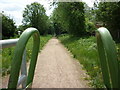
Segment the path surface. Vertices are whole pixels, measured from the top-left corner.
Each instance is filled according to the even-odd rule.
[[[41,53],[39,54],[37,63],[36,67],[35,74],[32,87],[35,88],[87,88],[89,87],[87,83],[89,83],[82,78],[86,77],[85,71],[82,70],[81,66],[77,60],[74,60],[70,54],[59,41],[58,39],[52,38],[46,45],[43,49]]]

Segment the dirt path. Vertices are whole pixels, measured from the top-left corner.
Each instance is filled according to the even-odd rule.
[[[82,70],[81,66],[78,61],[73,59],[70,54],[59,41],[59,40],[54,38],[50,40],[49,41],[43,49],[41,53],[39,54],[37,63],[35,73],[34,79],[32,87],[35,88],[87,88],[89,87],[87,83],[89,83],[82,78],[86,77],[85,71]]]

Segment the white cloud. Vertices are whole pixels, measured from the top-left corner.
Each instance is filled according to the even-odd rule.
[[[96,0],[83,0],[81,1],[86,2],[86,5],[87,3],[89,7],[93,7],[94,1]]]
[[[23,11],[26,6],[27,5],[32,3],[33,2],[38,2],[42,4],[45,8],[47,12],[45,13],[48,15],[50,15],[52,11],[50,10],[49,9],[50,3],[49,5],[50,0],[45,0],[47,1],[43,0],[0,0],[0,11],[4,11],[4,13],[12,18],[13,18],[16,23],[16,25],[21,25],[22,23],[22,15]]]

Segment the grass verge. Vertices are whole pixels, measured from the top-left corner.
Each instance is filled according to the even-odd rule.
[[[90,77],[91,78],[86,78],[90,80],[90,85],[95,88],[103,88],[104,86],[103,82],[102,75],[100,67],[100,63],[99,61],[97,48],[96,39],[95,37],[85,37],[81,38],[75,37],[71,37],[68,35],[61,35],[59,38],[61,41],[73,55],[73,57],[77,59],[83,66],[83,70],[84,68],[87,72],[87,73]],[[116,45],[119,47],[117,48],[120,48],[120,44]]]
[[[15,47],[10,47],[12,48],[6,48],[2,50],[2,76],[6,75],[10,73],[11,63],[12,58],[14,54],[14,51]],[[31,56],[33,44],[33,38],[30,38],[27,44],[26,48],[27,58],[26,56],[27,60],[28,62]],[[41,51],[43,47],[48,41],[52,36],[50,35],[46,35],[48,36],[40,36],[40,49]]]

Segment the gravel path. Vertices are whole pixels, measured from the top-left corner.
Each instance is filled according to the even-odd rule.
[[[82,67],[77,60],[73,59],[71,55],[64,46],[60,43],[58,39],[54,38],[52,38],[46,45],[41,52],[38,57],[38,59],[36,67],[35,74],[33,82],[32,88],[89,88],[88,83],[89,82],[83,79],[86,77],[85,71],[81,69],[83,68]]]

